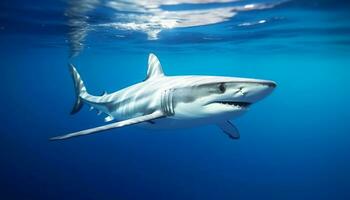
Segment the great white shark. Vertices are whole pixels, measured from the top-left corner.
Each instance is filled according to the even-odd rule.
[[[216,76],[168,76],[164,74],[160,63],[157,57],[151,53],[148,60],[148,65],[147,76],[144,81],[115,92],[110,94],[105,93],[100,96],[96,96],[89,94],[79,74],[74,66],[70,63],[70,68],[74,83],[76,95],[76,102],[70,114],[76,114],[82,107],[84,103],[90,105],[91,109],[95,109],[100,113],[106,113],[105,122],[110,122],[108,124],[51,138],[51,140],[58,140],[91,134],[107,130],[133,125],[138,125],[150,128],[159,129],[170,129],[197,126],[207,124],[215,124],[226,134],[233,139],[241,138],[239,132],[235,125],[229,121],[245,113],[252,104],[262,99],[272,92],[276,86],[275,82],[267,80]]]

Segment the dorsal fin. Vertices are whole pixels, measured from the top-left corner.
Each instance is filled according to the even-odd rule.
[[[155,78],[164,76],[164,71],[163,73],[162,67],[157,57],[152,53],[149,54],[148,65],[147,76],[145,80],[149,80]]]

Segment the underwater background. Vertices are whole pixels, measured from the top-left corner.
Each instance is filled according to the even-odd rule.
[[[19,199],[124,199],[231,199],[350,199],[350,83],[350,2],[345,0],[293,0],[289,1],[259,0],[163,0],[140,1],[84,0],[38,0],[34,1],[14,0],[0,1],[0,85],[1,89],[0,144],[0,199],[6,200]],[[98,116],[86,106],[76,115],[69,115],[75,99],[73,85],[67,64],[75,63],[90,93],[101,94],[104,90],[109,93],[143,80],[146,76],[148,55],[151,51],[158,56],[167,75],[215,75],[244,77],[274,80],[279,85],[270,96],[255,105],[243,116],[233,121],[241,132],[241,140],[231,140],[214,125],[186,129],[157,131],[137,128],[133,126],[69,140],[52,142],[47,138],[104,124],[102,116]]]

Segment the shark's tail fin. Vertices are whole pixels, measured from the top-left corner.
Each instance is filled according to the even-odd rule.
[[[75,90],[76,97],[76,101],[73,108],[71,112],[71,114],[73,114],[77,113],[81,109],[83,105],[83,101],[82,96],[86,94],[87,94],[86,88],[80,76],[75,67],[71,64],[69,64],[69,68],[73,79]]]

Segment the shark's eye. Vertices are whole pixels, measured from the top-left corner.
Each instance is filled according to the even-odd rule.
[[[226,87],[224,83],[220,83],[222,84],[219,84],[219,90],[223,93],[226,91]]]

